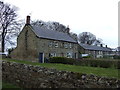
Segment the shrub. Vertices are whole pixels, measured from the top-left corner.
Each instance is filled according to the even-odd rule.
[[[114,56],[107,55],[103,55],[103,58],[106,59],[112,59],[113,57]]]
[[[101,59],[98,63],[98,66],[104,68],[108,68],[112,67],[113,63],[112,65],[112,61],[102,60]]]
[[[75,62],[75,60],[71,58],[59,57],[52,57],[50,58],[49,58],[48,62],[51,63],[56,63],[69,64],[74,64]]]
[[[116,66],[117,66],[117,69],[120,69],[120,62],[119,60]]]
[[[102,60],[100,59],[96,60],[98,59],[83,59],[81,60],[76,60],[75,65],[87,66],[96,67],[109,68],[114,68],[112,67],[119,69],[120,69],[120,61],[118,60],[111,60],[107,59],[109,60],[103,59]]]
[[[112,59],[114,60],[110,59],[112,60],[108,59],[80,59],[76,60],[71,58],[59,57],[51,57],[53,58],[49,58],[48,62],[51,63],[56,63],[69,64],[73,65],[74,63],[74,65],[87,66],[96,67],[109,68],[115,68],[120,69],[120,60],[116,60]]]
[[[120,59],[120,56],[118,55],[114,55],[113,58],[116,59]]]

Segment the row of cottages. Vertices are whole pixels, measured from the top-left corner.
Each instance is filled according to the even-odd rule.
[[[120,57],[120,46],[118,47],[117,48],[117,55],[119,55]]]
[[[11,58],[17,59],[28,60],[35,62],[44,62],[44,58],[55,57],[53,56],[62,57],[74,58],[77,59],[78,57],[78,45],[77,41],[72,38],[69,34],[69,32],[67,33],[60,32],[52,30],[44,29],[42,28],[38,25],[31,25],[30,22],[30,16],[27,16],[26,23],[22,30],[17,39],[17,47],[13,50],[11,54]]]
[[[86,44],[79,43],[80,46],[79,49],[82,54],[88,54],[93,56],[91,57],[98,58],[108,55],[111,55],[112,53],[112,49],[107,47],[107,44],[106,47],[103,47],[102,43],[100,46],[97,46],[93,45],[95,46]]]

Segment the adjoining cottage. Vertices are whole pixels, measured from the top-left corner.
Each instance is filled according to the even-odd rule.
[[[30,16],[27,16],[26,23],[22,30],[17,39],[17,46],[13,51],[11,54],[11,57],[15,59],[29,60],[35,62],[44,62],[44,58],[55,57],[53,56],[62,57],[74,58],[77,59],[78,57],[78,45],[77,41],[72,38],[69,34],[69,32],[67,33],[60,32],[52,30],[44,29],[37,25],[31,25],[30,22]]]
[[[102,43],[101,46],[95,46],[94,44],[94,46],[86,44],[84,44],[80,43],[79,46],[79,51],[83,54],[89,54],[93,56],[93,58],[99,58],[105,56],[113,54],[112,53],[112,49],[107,47],[107,44],[106,47],[103,47]]]
[[[118,54],[120,57],[120,46],[116,48],[118,49]]]

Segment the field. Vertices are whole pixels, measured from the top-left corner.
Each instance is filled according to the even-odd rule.
[[[6,59],[7,60],[12,62],[16,62],[24,64],[29,64],[34,65],[41,66],[49,68],[53,68],[59,70],[69,71],[81,73],[89,74],[93,74],[99,76],[109,77],[112,78],[116,78],[120,79],[120,75],[119,77],[118,72],[120,72],[120,69],[110,68],[103,68],[97,67],[83,66],[70,65],[64,64],[49,63],[36,63],[25,61],[16,60]]]

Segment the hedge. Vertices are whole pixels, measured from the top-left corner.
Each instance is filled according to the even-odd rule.
[[[115,68],[120,69],[120,60],[108,60],[102,59],[104,60],[91,59],[87,59],[89,60],[85,59],[84,60],[82,59],[80,60],[76,60],[76,63],[74,64],[78,65],[87,66],[96,67],[109,68]]]
[[[107,59],[109,60],[103,59],[98,60],[100,59],[96,60],[98,59],[82,59],[76,60],[71,58],[59,57],[53,57],[49,59],[48,62],[51,63],[58,63],[67,64],[76,65],[87,66],[96,67],[109,68],[113,68],[120,69],[120,60],[111,60]]]
[[[59,57],[52,57],[50,58],[49,58],[48,62],[51,63],[56,63],[69,64],[74,64],[75,62],[75,60],[71,58]]]
[[[120,56],[118,55],[114,55],[113,58],[116,59],[120,59]]]

